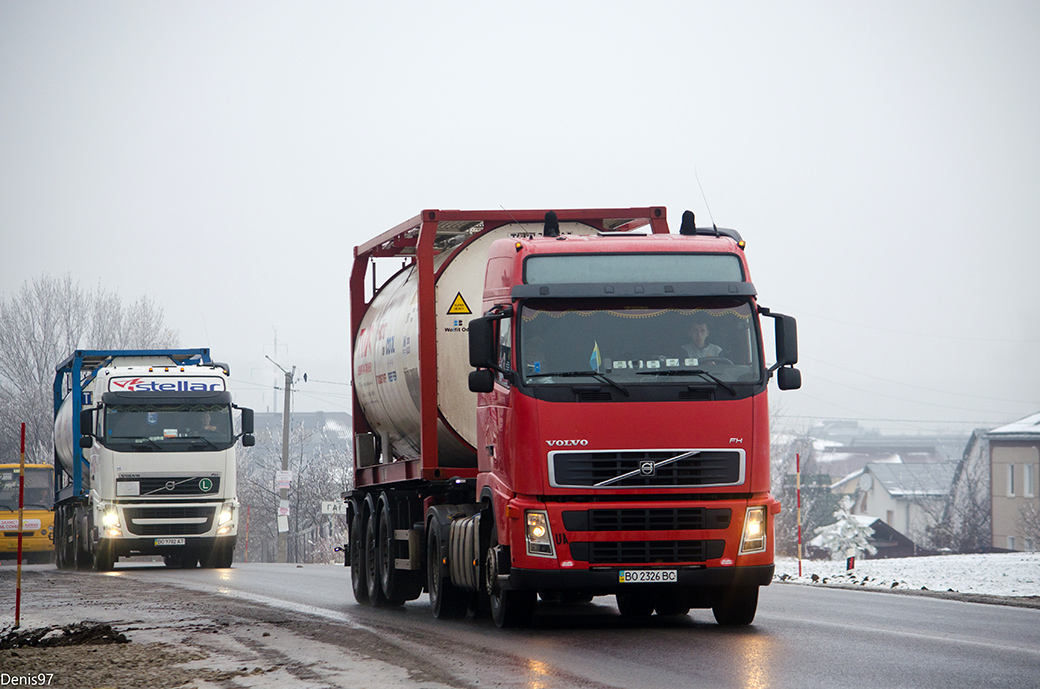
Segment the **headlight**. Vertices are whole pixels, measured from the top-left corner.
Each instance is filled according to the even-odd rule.
[[[533,555],[555,557],[552,535],[550,530],[548,516],[545,511],[525,511],[527,553]]]
[[[741,543],[740,554],[763,552],[766,548],[767,514],[765,505],[747,508]]]
[[[234,509],[232,505],[224,505],[220,513],[218,520],[218,525],[222,525],[226,524],[232,520],[234,516]]]
[[[102,525],[105,527],[119,527],[120,525],[118,513],[115,507],[107,507],[103,513],[102,520]]]

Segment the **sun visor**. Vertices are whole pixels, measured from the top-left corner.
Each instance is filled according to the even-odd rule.
[[[105,405],[166,405],[189,404],[212,404],[231,405],[231,393],[227,391],[180,391],[167,394],[148,391],[150,392],[107,392],[103,394],[102,400]]]

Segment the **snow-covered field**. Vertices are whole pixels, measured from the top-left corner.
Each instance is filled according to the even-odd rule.
[[[802,560],[802,577],[798,578],[798,560],[793,558],[776,558],[776,580],[811,584],[818,583],[854,585],[870,588],[917,590],[924,588],[929,590],[1013,597],[1040,596],[1040,553],[954,555],[867,560],[857,558],[855,570],[847,574],[845,561]]]

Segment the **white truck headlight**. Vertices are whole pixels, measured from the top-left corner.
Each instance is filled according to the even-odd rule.
[[[223,525],[229,523],[234,517],[234,506],[230,504],[225,504],[222,508],[218,520],[218,525]]]

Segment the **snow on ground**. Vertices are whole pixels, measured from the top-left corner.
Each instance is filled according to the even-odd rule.
[[[798,559],[777,557],[775,580],[798,583],[843,584],[873,588],[942,591],[1013,597],[1040,596],[1040,552],[987,554],[949,555],[868,560],[857,558],[855,570],[847,575],[845,561],[802,560],[802,577],[798,578]]]

